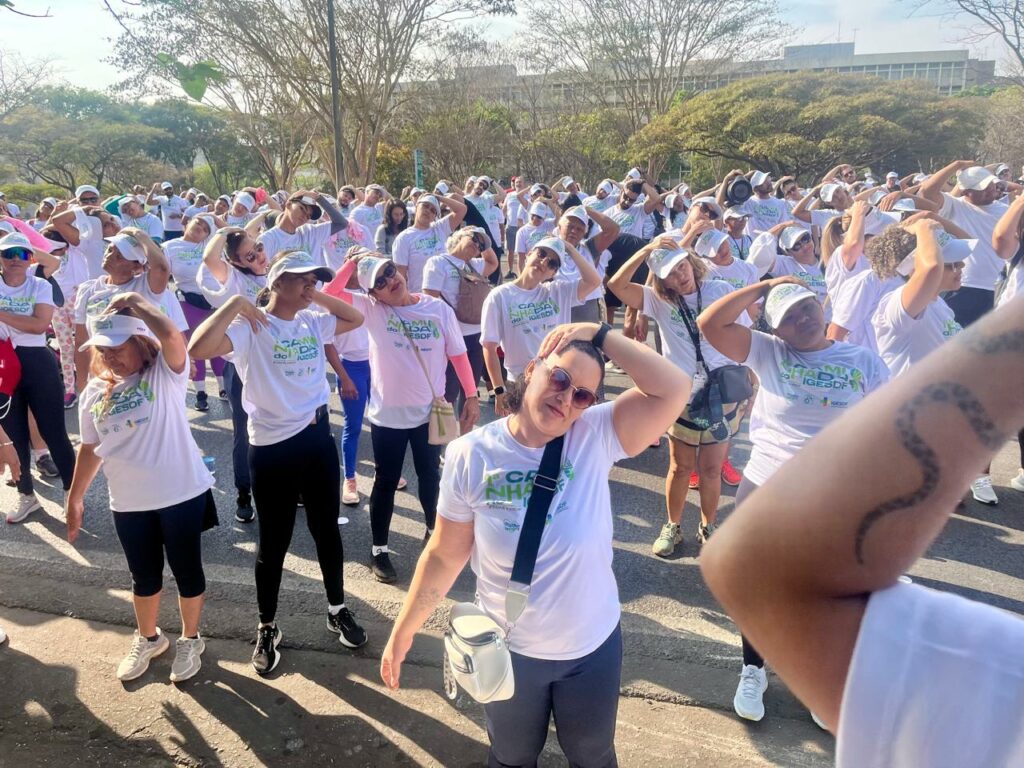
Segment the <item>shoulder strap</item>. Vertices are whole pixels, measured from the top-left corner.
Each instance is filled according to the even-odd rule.
[[[701,346],[699,329],[697,325],[696,318],[691,312],[683,297],[680,298],[678,305],[683,320],[695,349],[696,360],[699,366],[703,368],[707,376],[711,377],[711,372],[703,356]],[[698,315],[701,310],[701,300],[700,287],[698,283],[697,287],[698,303]]]
[[[401,324],[403,331],[413,350],[426,379],[432,396],[432,400],[436,400],[437,396],[433,388],[429,372],[423,360],[417,344],[405,322],[393,307],[388,307]]]
[[[557,490],[564,440],[564,434],[547,443],[537,472],[535,476],[517,546],[511,576],[505,601],[506,619],[510,626],[517,622],[526,606],[540,544],[551,502]]]

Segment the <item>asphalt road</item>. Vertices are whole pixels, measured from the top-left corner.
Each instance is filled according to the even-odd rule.
[[[696,557],[697,493],[691,491],[682,526],[686,539],[673,557],[663,560],[650,554],[650,546],[664,520],[663,480],[669,457],[663,444],[617,466],[610,477],[615,533],[615,567],[622,605],[626,652],[623,695],[671,705],[696,705],[729,714],[740,663],[738,634],[701,581]],[[88,495],[85,528],[75,549],[65,542],[58,484],[36,482],[46,512],[33,514],[24,524],[0,526],[0,605],[130,626],[132,617],[125,590],[131,585],[106,503],[106,490],[101,474]],[[968,498],[927,555],[910,572],[917,582],[1024,614],[1024,495],[1007,487],[1017,468],[1016,444],[1007,444],[992,466],[1000,506],[987,508]],[[228,404],[212,396],[209,413],[190,412],[197,441],[206,454],[216,457],[217,497],[222,525],[204,535],[204,558],[207,568],[209,605],[204,620],[208,636],[250,640],[257,620],[252,572],[257,527],[235,523],[230,454],[231,436]],[[370,538],[366,501],[373,475],[368,434],[364,434],[359,455],[358,480],[363,499],[357,508],[342,508],[351,521],[342,530],[346,553],[345,580],[348,602],[369,633],[370,641],[360,657],[379,655],[422,546],[423,520],[415,495],[416,481],[410,459],[405,468],[410,487],[398,496],[391,543],[400,582],[392,587],[375,583],[368,569]],[[279,615],[287,647],[336,652],[339,645],[322,627],[325,602],[313,545],[300,513],[286,565]],[[767,722],[803,728],[809,720],[802,707],[774,676],[766,696]],[[773,753],[769,763],[827,765],[829,746],[798,741],[790,760]],[[414,647],[411,663],[437,666],[436,646],[427,640]],[[458,600],[472,598],[472,577],[467,568],[450,597]],[[750,447],[742,434],[730,454],[738,469],[743,466]],[[336,395],[331,395],[331,422],[336,436],[341,434],[341,410]],[[0,505],[7,509],[15,503],[15,490],[0,485]],[[178,628],[169,599],[162,617],[164,627]],[[746,730],[754,755],[764,731]],[[732,489],[723,489],[722,514],[732,510]],[[612,375],[609,390],[613,395],[625,382]],[[77,434],[77,418],[68,414],[69,433]],[[440,611],[428,626],[435,630],[441,626]],[[484,418],[492,417],[490,405],[483,405]]]

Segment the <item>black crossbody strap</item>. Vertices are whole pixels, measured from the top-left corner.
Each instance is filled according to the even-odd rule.
[[[709,378],[711,376],[711,372],[703,356],[701,347],[699,330],[695,317],[686,303],[684,298],[680,297],[678,305],[683,320],[695,349],[695,353],[698,366],[702,367]],[[698,283],[697,288],[697,299],[698,303],[697,312],[698,316],[702,310],[702,297],[700,291],[700,286]]]
[[[545,447],[537,474],[534,478],[516,550],[511,577],[506,595],[506,620],[510,626],[516,623],[526,606],[542,535],[546,524],[547,514],[556,491],[560,473],[564,439],[564,435],[551,440]]]

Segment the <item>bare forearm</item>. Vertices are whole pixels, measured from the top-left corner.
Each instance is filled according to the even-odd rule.
[[[436,608],[440,605],[464,566],[465,560],[460,564],[446,559],[439,554],[438,549],[432,542],[423,553],[420,558],[406,598],[392,631],[393,636],[410,638],[420,629]]]
[[[194,332],[188,347],[189,354],[196,359],[207,359],[217,356],[221,341],[225,338],[227,329],[240,310],[240,302],[247,301],[242,296],[234,296],[204,321],[200,325]]]

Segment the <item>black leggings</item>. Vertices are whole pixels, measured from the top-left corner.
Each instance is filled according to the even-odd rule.
[[[165,508],[135,512],[113,512],[115,528],[131,573],[133,594],[140,597],[148,597],[161,593],[165,554],[176,582],[179,595],[186,599],[200,596],[205,592],[206,584],[201,555],[201,538],[205,511],[212,498],[211,491],[206,491],[196,497]]]
[[[233,434],[233,442],[232,457],[235,486],[240,495],[249,495],[251,491],[251,484],[249,466],[249,444],[247,428],[248,418],[241,404],[242,382],[234,365],[226,362],[224,369],[224,379],[231,411]]]
[[[1020,455],[1020,467],[1024,469],[1024,428],[1018,434],[1018,443]]]
[[[378,426],[371,423],[371,436],[375,465],[375,478],[370,498],[370,516],[373,546],[387,546],[394,506],[394,498],[401,475],[407,445],[411,445],[417,479],[418,497],[425,516],[426,528],[433,530],[435,523],[440,480],[440,447],[428,443],[429,427],[426,423],[415,428],[399,429]]]
[[[344,601],[343,578],[343,548],[337,521],[340,508],[340,463],[336,444],[330,432],[329,421],[325,411],[318,423],[310,425],[294,436],[275,444],[249,447],[249,457],[254,501],[258,509],[258,543],[255,573],[260,622],[269,623],[275,620],[284,559],[289,547],[294,527],[299,496],[303,499],[308,529],[313,538],[329,605],[341,605]]]
[[[11,398],[9,411],[0,422],[15,446],[22,470],[17,486],[19,493],[30,494],[34,488],[31,467],[31,444],[28,415],[30,409],[35,418],[40,433],[58,469],[64,489],[70,488],[75,462],[75,455],[66,431],[63,401],[64,392],[55,356],[48,347],[17,347],[15,351],[21,364],[21,378]]]
[[[485,371],[485,363],[479,333],[463,337],[475,384],[478,385]],[[447,366],[446,374],[445,399],[454,405],[456,414],[460,416],[465,400],[465,395],[460,381],[453,365],[450,361]]]
[[[753,647],[747,638],[741,634],[743,661],[744,666],[751,665],[760,668],[764,668],[764,660]],[[752,493],[759,487],[744,475],[735,495],[735,509],[738,509],[741,503]]]

